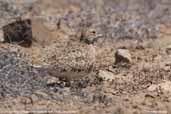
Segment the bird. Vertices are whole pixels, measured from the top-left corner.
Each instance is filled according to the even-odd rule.
[[[70,81],[74,80],[78,80],[84,77],[85,76],[87,76],[92,73],[95,65],[95,58],[96,54],[94,53],[96,52],[94,47],[92,45],[88,45],[83,43],[77,42],[66,42],[64,43],[56,43],[49,45],[51,46],[46,47],[42,53],[42,54],[44,61],[42,62],[46,63],[48,73],[52,76],[59,78],[65,79]]]

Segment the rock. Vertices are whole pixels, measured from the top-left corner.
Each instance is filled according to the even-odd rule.
[[[0,42],[4,42],[4,35],[2,30],[0,28]]]
[[[170,48],[170,46],[169,46],[171,43],[171,41],[170,36],[163,36],[163,37],[153,40],[148,43],[148,47],[150,47],[156,49],[161,49]]]
[[[170,57],[168,60],[166,57],[164,62],[160,62],[160,69],[161,69],[166,72],[169,72],[170,70],[171,63],[170,62]]]
[[[33,104],[32,101],[32,99],[28,97],[21,97],[20,100],[21,103],[24,104]]]
[[[53,85],[59,82],[59,79],[55,77],[52,77],[47,80],[47,84],[48,86]]]
[[[44,98],[48,99],[49,97],[50,96],[46,93],[42,91],[37,90],[37,91],[34,92],[34,95],[39,98]]]
[[[164,35],[162,34],[166,35],[170,35],[171,33],[171,26],[169,25],[167,25],[161,24],[159,28],[160,30],[160,34],[161,34]]]
[[[158,90],[163,92],[164,93],[171,93],[171,88],[170,90],[171,84],[171,82],[169,81],[165,81],[165,82],[155,85],[151,85],[148,89],[148,91],[153,91]]]
[[[148,63],[143,63],[142,67],[142,71],[145,72],[149,72],[151,70],[152,66],[152,64]]]
[[[159,85],[153,85],[155,84],[151,85],[150,88],[149,86],[147,90],[149,91],[153,91],[157,90],[158,86]]]
[[[38,102],[39,100],[38,96],[37,96],[34,94],[32,94],[30,98],[32,100],[33,104]]]
[[[2,27],[4,34],[4,41],[10,43],[16,43],[22,46],[26,47],[31,46],[32,42],[32,33],[31,20],[29,19],[22,20],[20,19],[7,25],[3,26],[3,29]]]
[[[104,80],[109,81],[113,81],[114,79],[114,74],[113,73],[108,71],[100,70],[98,76]]]
[[[131,63],[132,61],[131,55],[129,51],[130,50],[124,49],[118,49],[115,54],[115,61],[116,65],[118,63]]]
[[[166,81],[166,82],[159,84],[159,86],[163,91],[171,93],[171,88],[170,90],[171,85],[171,82],[170,81]]]
[[[166,53],[170,55],[171,53],[171,45],[170,45],[166,47]]]

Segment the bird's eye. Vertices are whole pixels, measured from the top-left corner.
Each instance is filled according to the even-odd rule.
[[[92,31],[93,34],[96,34],[96,31]]]
[[[91,33],[93,36],[96,35],[96,31],[92,30],[94,31],[91,31]]]

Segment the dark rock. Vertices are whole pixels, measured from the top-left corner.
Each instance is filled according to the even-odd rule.
[[[21,20],[18,20],[3,27],[4,37],[4,42],[12,43],[16,43],[22,46],[27,47],[31,46],[32,42],[32,33],[31,20],[29,19],[23,20],[19,19]]]

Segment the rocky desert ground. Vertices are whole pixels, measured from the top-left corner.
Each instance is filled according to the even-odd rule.
[[[98,114],[171,114],[171,0],[0,0],[0,83],[0,114]]]

